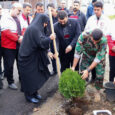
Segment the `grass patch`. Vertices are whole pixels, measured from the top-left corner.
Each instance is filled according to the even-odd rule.
[[[109,16],[110,19],[115,19],[115,15],[111,15],[113,16]]]

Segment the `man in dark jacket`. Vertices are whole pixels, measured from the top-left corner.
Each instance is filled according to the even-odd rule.
[[[85,14],[84,13],[80,11],[80,2],[77,0],[75,0],[73,6],[73,12],[74,13],[70,14],[70,18],[73,18],[78,19],[79,22],[81,27],[81,31],[85,31],[84,30],[86,23],[87,20]]]
[[[86,13],[87,19],[94,14],[94,7],[93,6],[96,1],[97,3],[97,0],[92,0],[92,3],[88,6],[87,11],[87,15]]]
[[[54,28],[54,32],[55,30],[56,36],[57,44],[59,52],[59,56],[61,65],[61,72],[62,72],[67,68],[68,68],[72,65],[74,52],[75,46],[78,38],[81,32],[80,30],[80,26],[77,20],[73,19],[68,19],[68,16],[66,12],[64,11],[59,11],[57,17],[58,17],[58,21],[59,22],[55,23]]]
[[[53,3],[49,3],[47,6],[48,9],[50,6],[52,15],[53,23],[56,23],[58,20],[57,15],[57,11],[54,4]]]

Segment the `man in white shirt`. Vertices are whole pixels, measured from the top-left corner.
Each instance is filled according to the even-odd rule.
[[[98,28],[102,30],[105,36],[111,35],[110,34],[110,21],[103,13],[103,6],[102,2],[96,2],[94,5],[94,11],[95,15],[91,16],[88,20],[85,28],[86,31],[90,31],[91,29],[91,31],[95,29],[96,28]]]

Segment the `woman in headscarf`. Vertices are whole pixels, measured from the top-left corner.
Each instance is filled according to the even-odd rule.
[[[48,18],[46,15],[42,14],[37,14],[30,26],[27,29],[24,35],[24,37],[19,50],[19,72],[21,80],[21,90],[24,92],[26,100],[31,102],[34,103],[38,103],[41,98],[41,97],[37,92],[37,90],[41,88],[46,81],[47,80],[48,80],[50,74],[47,66],[49,63],[49,61],[47,55],[47,51],[49,47],[50,42],[54,39],[54,35],[52,33],[49,38],[45,36],[45,32],[44,31],[46,27],[48,22]]]

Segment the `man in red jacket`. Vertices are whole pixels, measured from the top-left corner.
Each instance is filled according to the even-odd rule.
[[[22,13],[19,18],[20,20],[21,27],[22,33],[23,36],[27,28],[30,24],[32,20],[32,17],[29,16],[31,12],[31,8],[32,8],[31,4],[27,3],[24,3],[23,5],[23,9]]]
[[[21,27],[20,22],[18,18],[18,16],[20,13],[22,8],[21,4],[17,3],[14,3],[12,6],[12,8],[9,15],[5,16],[2,17],[1,22],[1,46],[3,49],[4,66],[5,70],[5,76],[7,77],[8,85],[9,83],[9,88],[13,89],[17,89],[17,87],[14,83],[13,74],[13,67],[15,59],[17,59],[18,55],[19,42],[20,44],[22,40],[21,31]]]
[[[110,76],[109,77],[109,81],[113,82],[114,81],[115,73],[115,39],[113,37],[109,36],[108,39],[109,52],[109,56],[110,70],[110,74],[109,72]]]

